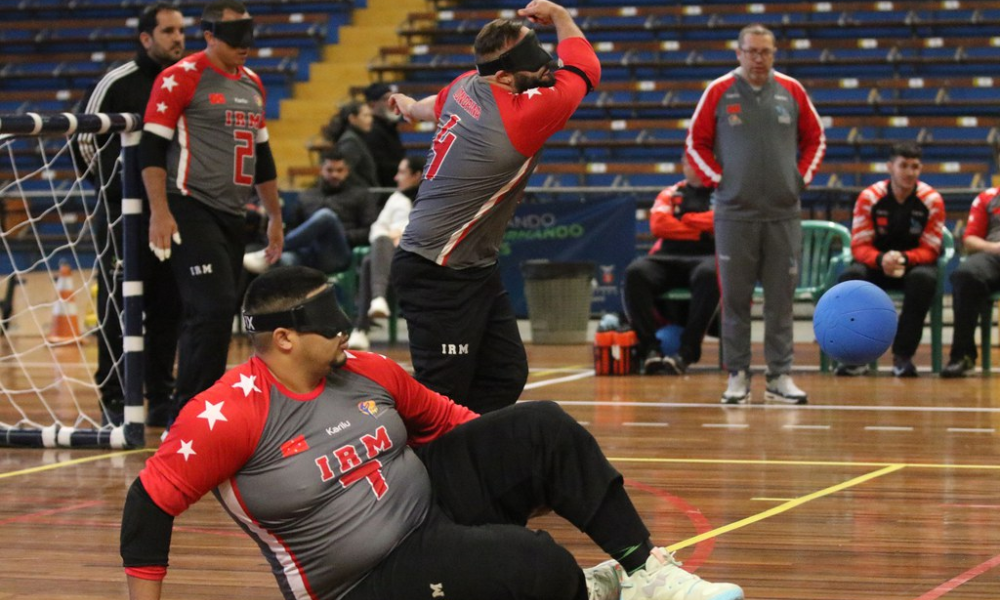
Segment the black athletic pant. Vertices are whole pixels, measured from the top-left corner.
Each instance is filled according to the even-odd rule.
[[[407,323],[411,356],[416,379],[426,386],[482,414],[515,403],[523,390],[528,372],[527,358],[509,296],[503,286],[498,265],[458,270],[440,266],[415,254],[399,249],[394,256],[390,277],[401,312]]]
[[[144,334],[144,372],[145,396],[150,401],[146,424],[161,426],[166,424],[175,383],[174,366],[181,313],[179,295],[171,267],[157,260],[148,249],[148,213],[141,218],[138,253],[143,286]],[[124,406],[123,383],[124,379],[122,318],[124,309],[123,288],[124,271],[120,259],[123,249],[120,201],[109,200],[95,217],[96,241],[99,252],[97,313],[101,331],[98,344],[98,367],[95,375],[108,421],[118,424],[122,421]]]
[[[904,276],[900,278],[889,277],[880,269],[873,269],[861,263],[854,263],[840,275],[838,282],[853,280],[865,280],[887,290],[903,290],[904,297],[892,350],[894,356],[913,357],[918,347],[922,336],[924,321],[936,294],[937,276],[937,265],[920,265],[908,268]]]
[[[657,348],[655,310],[661,295],[672,288],[689,288],[692,293],[678,354],[689,364],[699,362],[701,355],[702,342],[711,321],[718,309],[720,294],[714,255],[710,256],[674,256],[655,254],[636,259],[626,269],[623,287],[623,303],[630,325],[638,337],[643,359],[651,349]]]
[[[606,496],[622,487],[622,477],[606,459],[593,437],[553,402],[528,402],[499,410],[465,424],[417,451],[430,474],[436,504],[427,520],[405,540],[357,586],[345,596],[345,600],[397,600],[403,598],[432,598],[436,588],[449,600],[586,600],[587,593],[582,572],[572,555],[544,532],[524,528],[530,514],[546,506],[581,530],[587,530]],[[648,540],[649,532],[630,503],[602,518],[613,520],[614,539],[594,540],[609,553]]]
[[[989,303],[991,294],[1000,288],[1000,256],[983,252],[970,254],[956,269],[950,277],[953,288],[953,303],[954,323],[953,342],[950,354],[950,361],[958,361],[967,356],[975,360],[978,356],[974,335],[981,310]]]
[[[173,245],[171,258],[167,261],[172,267],[183,304],[183,315],[178,346],[178,363],[174,410],[174,417],[188,400],[215,383],[225,372],[234,317],[237,308],[245,240],[245,216],[221,212],[191,198],[169,195],[169,205],[182,239],[182,245]]]

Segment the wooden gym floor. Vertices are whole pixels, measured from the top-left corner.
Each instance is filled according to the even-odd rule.
[[[685,565],[707,579],[739,582],[750,599],[837,600],[1000,599],[1000,406],[997,377],[945,381],[924,372],[919,379],[899,380],[887,375],[846,379],[816,373],[816,349],[804,343],[797,356],[796,382],[811,394],[809,406],[765,406],[762,375],[753,378],[754,405],[722,407],[717,400],[725,386],[725,374],[705,366],[684,377],[593,377],[588,346],[529,346],[531,376],[524,400],[556,399],[594,434],[621,472],[657,543],[671,546]],[[0,600],[29,599],[91,600],[126,597],[118,550],[119,519],[125,492],[158,439],[159,430],[149,431],[149,449],[129,452],[0,448]],[[204,499],[176,521],[164,598],[190,599],[229,598],[279,599],[277,588],[255,545],[238,530],[212,498]],[[531,524],[548,529],[587,566],[605,559],[589,540],[550,515]],[[376,348],[406,363],[406,349]],[[246,346],[234,345],[231,362],[245,358]],[[712,339],[704,348],[707,363],[717,355]]]

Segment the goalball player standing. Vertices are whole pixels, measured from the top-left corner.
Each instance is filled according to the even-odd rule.
[[[244,248],[244,212],[254,187],[269,216],[267,258],[272,263],[279,258],[283,244],[282,221],[273,159],[264,117],[265,90],[258,75],[243,66],[253,41],[253,21],[243,4],[236,0],[218,0],[204,8],[201,25],[207,48],[164,70],[157,79],[144,118],[144,133],[140,147],[143,176],[151,208],[149,237],[151,249],[161,261],[170,259],[182,300],[183,316],[180,330],[174,414],[193,396],[212,385],[225,371],[233,318],[236,309]]]

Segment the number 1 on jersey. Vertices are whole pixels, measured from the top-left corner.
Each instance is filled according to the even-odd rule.
[[[458,116],[453,114],[445,125],[440,130],[432,143],[432,155],[430,161],[430,165],[427,171],[426,180],[433,180],[440,168],[444,160],[457,138],[457,136],[450,130],[461,121]]]

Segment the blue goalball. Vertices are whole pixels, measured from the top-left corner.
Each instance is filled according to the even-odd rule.
[[[815,308],[813,320],[814,333],[821,348],[826,354],[842,364],[861,365],[878,359],[891,346],[897,330],[897,314],[893,302],[880,287],[865,281],[855,280],[837,284],[824,294]]]

